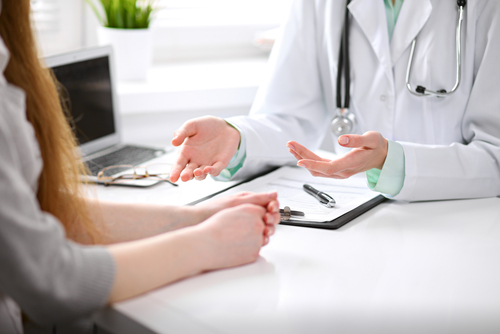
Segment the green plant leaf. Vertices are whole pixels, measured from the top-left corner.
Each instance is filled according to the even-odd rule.
[[[153,14],[155,10],[154,4],[157,0],[97,0],[102,6],[105,18],[102,15],[92,0],[84,0],[89,4],[102,25],[110,28],[133,29],[141,29],[148,28],[153,18]]]

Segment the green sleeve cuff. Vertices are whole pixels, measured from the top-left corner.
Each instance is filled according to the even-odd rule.
[[[390,196],[396,196],[401,190],[403,186],[405,177],[405,160],[404,151],[402,145],[396,142],[388,140],[388,153],[382,170],[374,168],[366,172],[368,187],[373,190]]]
[[[246,138],[243,132],[235,125],[227,121],[226,121],[229,125],[235,128],[240,134],[240,141],[239,146],[237,151],[230,161],[226,169],[222,170],[218,176],[212,178],[217,181],[229,181],[243,165],[246,158]]]

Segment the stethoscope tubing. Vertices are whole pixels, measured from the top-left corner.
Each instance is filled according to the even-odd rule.
[[[350,69],[349,46],[349,12],[347,7],[351,0],[347,0],[346,5],[346,9],[344,17],[344,21],[339,52],[339,57],[337,71],[337,77],[336,98],[337,108],[341,110],[348,110],[350,101]],[[341,89],[342,91],[342,74],[344,74],[344,98],[342,102]]]
[[[421,91],[417,91],[413,89],[410,83],[411,72],[414,54],[416,43],[417,38],[414,39],[411,46],[410,55],[407,68],[406,77],[406,86],[410,93],[419,97],[426,96],[431,96],[444,97],[449,95],[455,92],[459,86],[461,81],[461,36],[464,8],[465,7],[459,5],[458,8],[459,8],[458,13],[459,12],[456,31],[456,79],[455,83],[453,87],[450,91],[437,91],[429,90],[421,86],[417,86],[417,88],[421,88]]]
[[[355,115],[349,111],[350,93],[350,64],[348,44],[349,44],[349,15],[347,6],[351,0],[346,0],[346,9],[344,22],[344,26],[342,31],[337,70],[337,81],[336,94],[337,110],[336,115],[332,121],[332,128],[333,134],[337,137],[344,134],[351,133],[357,124]],[[465,0],[457,0],[458,12],[458,17],[456,31],[456,79],[453,88],[449,91],[444,90],[434,91],[418,85],[414,91],[410,83],[411,73],[417,37],[413,38],[406,73],[406,86],[410,93],[416,96],[423,97],[435,96],[436,97],[445,97],[455,92],[459,86],[461,81],[461,40],[464,11],[467,1]],[[342,73],[344,81],[344,101],[342,101]]]

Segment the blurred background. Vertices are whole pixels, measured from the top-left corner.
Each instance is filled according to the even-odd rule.
[[[118,80],[116,87],[118,95],[117,107],[122,115],[122,124],[124,131],[124,141],[159,146],[169,145],[175,131],[188,119],[205,115],[224,117],[247,114],[250,108],[258,87],[265,78],[268,57],[280,27],[287,16],[292,0],[152,0],[155,7],[151,27],[153,39],[152,64],[145,78],[140,80]],[[43,57],[98,45],[97,33],[100,23],[86,0],[31,0],[33,19],[37,30]],[[101,4],[95,0],[96,7]]]

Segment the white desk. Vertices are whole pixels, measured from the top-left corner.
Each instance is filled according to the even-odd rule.
[[[99,327],[118,333],[380,333],[500,333],[500,198],[416,203],[385,202],[338,230],[323,230],[279,225],[269,245],[263,248],[257,263],[240,267],[212,272],[183,280],[137,298],[117,304],[101,313],[97,320]],[[137,189],[98,190],[99,197],[109,199],[124,199],[118,194],[124,191],[129,199],[142,198],[147,190]]]

